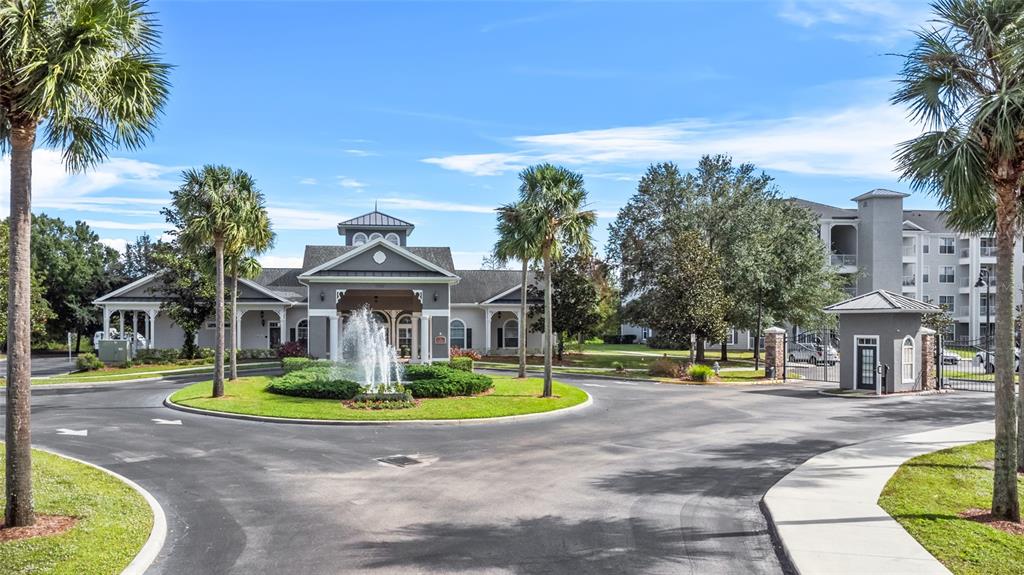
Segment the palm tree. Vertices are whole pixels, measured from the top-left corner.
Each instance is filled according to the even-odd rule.
[[[505,263],[516,258],[522,263],[521,286],[521,308],[519,322],[519,364],[518,379],[526,378],[527,301],[527,293],[528,271],[530,263],[536,259],[537,251],[532,237],[527,235],[526,223],[530,215],[530,207],[522,202],[512,204],[507,204],[498,208],[498,223],[496,229],[498,236],[493,252],[498,262]]]
[[[216,326],[213,388],[212,397],[221,397],[224,393],[224,361],[225,343],[224,320],[225,254],[237,252],[245,235],[244,231],[249,222],[245,216],[248,200],[255,192],[253,179],[246,172],[223,166],[206,165],[200,170],[190,169],[183,173],[184,183],[172,193],[172,205],[182,226],[176,232],[183,248],[195,253],[201,253],[213,246],[216,270],[215,289],[215,320]]]
[[[596,224],[596,212],[584,209],[587,197],[582,175],[564,168],[545,163],[524,169],[520,174],[520,202],[527,207],[523,224],[525,235],[536,248],[543,265],[545,310],[544,351],[545,360],[543,397],[552,397],[552,380],[551,376],[552,358],[552,262],[561,258],[564,248],[572,248],[583,257],[590,257],[593,251],[591,228]]]
[[[932,5],[936,16],[933,29],[919,32],[914,50],[907,55],[893,102],[909,106],[911,118],[927,130],[915,139],[900,144],[896,156],[902,174],[913,187],[934,193],[948,212],[949,223],[962,231],[994,230],[997,246],[996,286],[999,294],[1013,294],[1013,248],[1019,217],[1020,183],[1024,173],[1024,58],[1024,5],[1020,1],[939,0]],[[996,430],[994,487],[991,513],[998,518],[1020,521],[1016,474],[1017,467],[1013,343],[1013,298],[1008,295],[998,298],[995,331]]]
[[[31,484],[30,390],[31,270],[30,250],[32,154],[40,128],[46,145],[62,149],[65,167],[79,172],[103,160],[110,148],[138,149],[148,140],[167,97],[169,67],[155,58],[159,42],[154,20],[143,0],[8,0],[0,4],[0,151],[10,152],[10,175],[9,318],[7,337],[6,498],[5,525],[22,527],[34,523]]]
[[[237,300],[239,276],[252,280],[259,275],[261,267],[255,256],[263,254],[272,247],[275,237],[266,207],[264,195],[255,189],[243,200],[244,208],[237,214],[244,221],[237,229],[242,236],[229,243],[230,250],[226,256],[232,280],[231,297],[231,308],[233,316],[230,346],[230,380],[237,379],[238,326],[234,324],[237,319]]]

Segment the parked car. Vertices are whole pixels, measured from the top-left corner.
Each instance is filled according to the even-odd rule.
[[[975,358],[975,364],[979,366],[984,366],[986,373],[994,373],[994,362],[995,352],[993,351],[987,352],[983,350],[977,352]],[[1015,348],[1015,365],[1014,370],[1019,372],[1018,368],[1020,360],[1020,347]]]
[[[941,353],[941,360],[942,364],[947,365],[958,365],[962,357],[957,353],[947,349],[943,349]]]
[[[824,364],[835,365],[839,360],[839,355],[836,349],[831,346],[825,346],[807,343],[794,343],[789,346],[789,361],[794,362],[805,362],[814,365]]]
[[[120,339],[116,330],[111,329],[111,331],[104,338],[104,331],[99,331],[95,332],[93,338],[93,348],[98,351],[99,347],[99,342],[102,340],[111,340]],[[136,333],[134,336],[134,344],[137,349],[144,349],[146,346],[146,338],[140,333]],[[124,339],[132,339],[131,333]]]

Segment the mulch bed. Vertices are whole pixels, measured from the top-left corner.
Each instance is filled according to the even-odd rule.
[[[1010,534],[1020,536],[1024,536],[1024,523],[1017,523],[993,518],[990,510],[980,509],[970,509],[959,514],[961,518],[981,523]]]
[[[25,527],[6,527],[0,522],[0,543],[62,534],[73,528],[79,520],[74,517],[51,515],[43,515],[37,514],[35,524]]]

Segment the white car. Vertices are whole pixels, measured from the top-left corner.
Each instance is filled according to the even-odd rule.
[[[961,356],[955,352],[943,348],[941,355],[941,360],[942,364],[947,365],[959,365],[961,358]]]
[[[975,362],[977,366],[984,366],[985,373],[995,373],[995,366],[994,364],[996,355],[995,352],[987,352],[981,351],[976,355]],[[1015,356],[1014,371],[1019,373],[1020,363],[1020,348],[1015,348]]]
[[[836,349],[830,345],[826,347],[819,345],[807,343],[794,343],[789,346],[789,355],[788,357],[790,362],[805,362],[814,365],[826,364],[831,365],[835,365],[839,360],[839,355]]]

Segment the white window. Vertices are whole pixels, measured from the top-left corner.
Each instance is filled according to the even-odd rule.
[[[955,279],[954,266],[943,266],[940,268],[939,283],[954,283]]]
[[[728,345],[735,345],[737,338],[737,331],[734,329],[728,329],[725,343]]]
[[[940,237],[939,240],[939,254],[955,254],[955,237]]]
[[[922,266],[922,282],[925,283],[929,283],[930,279],[930,266]]]
[[[373,232],[369,237],[369,240],[372,241],[382,239],[383,235],[377,232]]]
[[[922,241],[922,253],[925,254],[929,254],[930,248],[930,240],[927,238],[923,238]]]
[[[915,381],[914,374],[915,348],[914,341],[912,337],[906,336],[903,341],[902,352],[902,381],[906,383]]]
[[[206,329],[210,329],[212,330],[216,329],[216,320],[212,321],[208,321],[206,324]],[[231,322],[226,316],[224,326],[227,331],[231,328]]]
[[[992,257],[996,256],[996,248],[995,239],[991,237],[984,237],[980,239],[980,255],[983,257]]]
[[[397,233],[391,232],[386,235],[385,240],[395,245],[400,245],[400,241],[399,237]]]
[[[459,319],[453,319],[450,324],[450,343],[451,347],[463,349],[466,347],[466,341],[465,337],[466,331],[465,325],[463,321]]]
[[[367,235],[362,232],[357,232],[353,237],[352,242],[354,246],[362,245],[367,242]]]
[[[938,300],[939,302],[939,306],[946,310],[948,312],[952,314],[955,310],[955,296],[949,295],[940,295]]]
[[[518,340],[519,334],[518,320],[514,319],[508,319],[503,326],[503,343],[502,347],[507,348],[518,348],[519,342]]]
[[[399,318],[397,322],[399,353],[404,357],[411,354],[413,343],[413,321],[411,315],[406,314]]]
[[[308,319],[303,319],[298,322],[296,326],[296,340],[305,344],[308,340]]]

